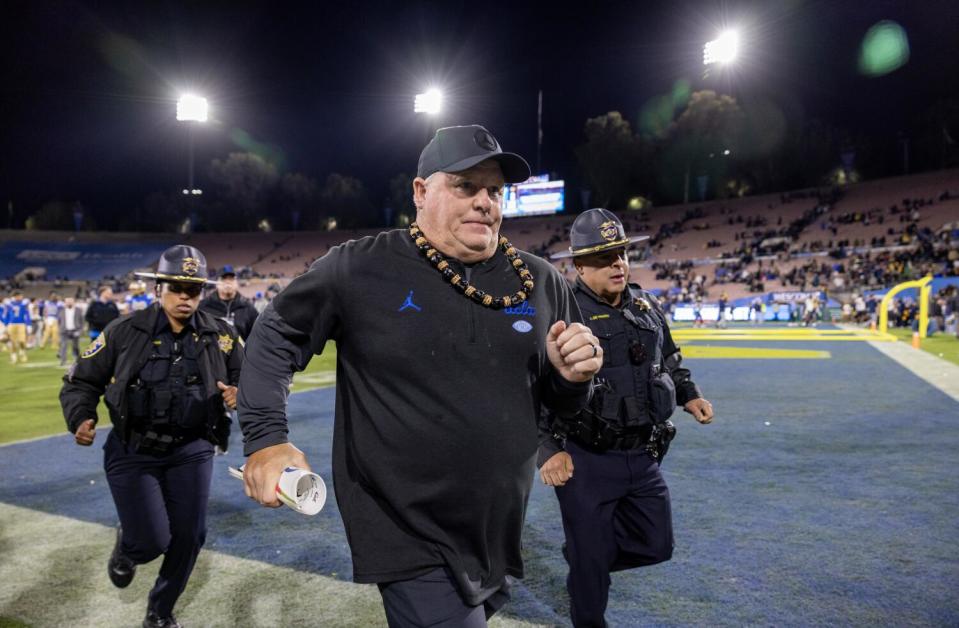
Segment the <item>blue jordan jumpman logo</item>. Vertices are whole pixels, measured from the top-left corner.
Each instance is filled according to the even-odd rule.
[[[413,290],[411,290],[403,304],[398,311],[401,312],[409,308],[415,309],[417,311],[421,311],[421,307],[417,306],[413,301]]]

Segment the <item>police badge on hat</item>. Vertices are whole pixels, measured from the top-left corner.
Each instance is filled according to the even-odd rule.
[[[608,242],[618,240],[619,230],[615,221],[607,221],[603,223],[599,226],[600,235]]]
[[[199,269],[199,260],[193,257],[184,257],[182,264],[182,269],[183,273],[191,276],[196,275]]]

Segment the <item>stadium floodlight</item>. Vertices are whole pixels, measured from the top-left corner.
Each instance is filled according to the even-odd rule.
[[[438,114],[442,108],[443,94],[437,89],[430,89],[425,93],[416,95],[414,99],[414,113],[425,113],[433,115]]]
[[[187,123],[188,141],[188,186],[181,191],[189,198],[200,196],[203,191],[194,185],[194,126],[198,123],[202,123],[208,121],[208,104],[207,99],[196,95],[187,93],[180,96],[177,102],[176,113],[176,120]],[[188,230],[194,226],[196,221],[192,219],[184,225]]]
[[[737,32],[733,30],[729,30],[722,33],[717,39],[707,42],[704,47],[703,58],[703,64],[708,66],[717,63],[726,65],[733,62],[737,58],[739,50],[739,36]]]
[[[208,103],[206,99],[192,94],[182,94],[178,100],[176,117],[178,121],[201,122],[206,122],[208,118]]]

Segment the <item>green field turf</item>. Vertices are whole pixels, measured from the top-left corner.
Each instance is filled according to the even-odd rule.
[[[0,398],[3,402],[0,406],[0,444],[8,442],[61,433],[66,430],[59,403],[60,381],[66,369],[59,366],[56,351],[52,349],[35,349],[27,352],[29,361],[25,364],[12,365],[6,352],[0,353]],[[294,377],[294,391],[301,391],[334,384],[336,353],[334,344],[330,343],[323,355],[314,357],[306,370]],[[102,425],[109,425],[109,418],[106,409],[101,402],[98,414]]]
[[[959,340],[955,335],[949,334],[937,333],[921,341],[921,348],[930,353],[955,364],[959,365]],[[912,341],[912,331],[908,328],[890,328],[889,332],[900,340],[909,343]]]

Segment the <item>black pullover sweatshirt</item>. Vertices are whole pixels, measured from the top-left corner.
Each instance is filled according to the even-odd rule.
[[[260,316],[249,339],[239,389],[239,419],[244,435],[246,454],[287,441],[286,399],[292,371],[301,369],[332,340],[337,343],[337,380],[333,450],[333,477],[336,497],[351,548],[355,582],[375,583],[409,579],[447,564],[468,604],[478,604],[508,583],[508,577],[522,578],[521,533],[533,476],[538,437],[537,417],[543,404],[557,412],[575,412],[587,403],[590,383],[570,384],[553,369],[546,354],[546,333],[554,321],[582,321],[568,284],[550,263],[522,252],[536,283],[531,299],[517,307],[495,310],[476,304],[453,288],[417,249],[407,230],[396,230],[338,245],[288,286]],[[449,260],[476,287],[496,296],[513,294],[522,287],[519,278],[500,248],[492,258],[468,268]]]

